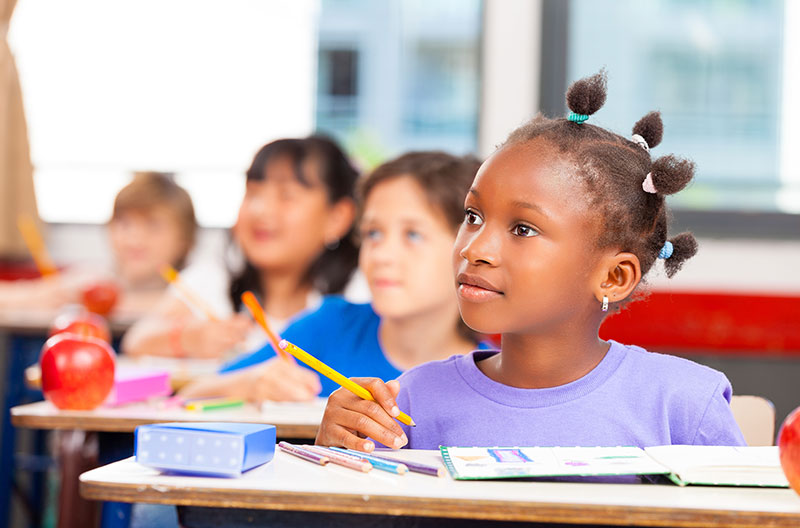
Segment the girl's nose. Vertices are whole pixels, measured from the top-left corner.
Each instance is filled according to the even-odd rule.
[[[458,254],[472,265],[485,264],[496,267],[499,263],[499,236],[492,233],[484,227],[476,232],[469,234],[461,234],[465,237],[463,246]]]

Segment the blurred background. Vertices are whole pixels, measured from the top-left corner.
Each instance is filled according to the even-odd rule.
[[[781,417],[800,399],[800,295],[800,2],[773,0],[175,0],[23,0],[5,1],[7,41],[17,67],[23,105],[2,107],[21,127],[7,129],[8,153],[22,154],[26,129],[33,171],[6,169],[2,174],[0,252],[8,262],[29,258],[16,230],[16,213],[36,208],[46,227],[47,245],[59,264],[109,258],[105,228],[115,193],[139,170],[170,171],[191,194],[202,229],[196,253],[219,254],[245,188],[243,174],[257,148],[273,139],[322,132],[338,138],[364,170],[409,149],[441,149],[487,157],[512,129],[537,113],[565,115],[564,93],[570,82],[606,67],[609,78],[609,101],[592,121],[627,135],[636,119],[653,109],[662,111],[666,140],[654,151],[690,157],[698,163],[696,182],[671,200],[674,211],[673,232],[690,227],[701,239],[701,252],[671,282],[656,274],[648,280],[656,292],[713,296],[684,308],[670,296],[667,312],[684,319],[662,321],[660,330],[637,319],[618,325],[612,337],[629,338],[657,350],[684,351],[728,373],[737,392],[771,392]]]
[[[609,81],[608,102],[591,121],[628,136],[635,121],[651,110],[661,110],[666,137],[654,154],[674,153],[697,161],[697,178],[689,188],[670,199],[674,214],[672,233],[689,228],[700,238],[701,252],[670,282],[658,274],[648,279],[653,295],[650,304],[636,303],[604,327],[605,335],[665,352],[681,354],[726,372],[736,393],[766,396],[776,405],[778,425],[800,399],[800,145],[800,0],[25,0],[0,1],[0,273],[32,265],[16,226],[19,212],[40,216],[49,250],[59,265],[110,258],[106,229],[114,197],[137,170],[170,172],[190,192],[201,228],[196,254],[220,254],[244,192],[244,172],[258,148],[271,140],[322,132],[339,139],[363,170],[410,149],[436,149],[487,156],[516,127],[540,111],[553,117],[567,114],[563,96],[570,82],[606,68]]]

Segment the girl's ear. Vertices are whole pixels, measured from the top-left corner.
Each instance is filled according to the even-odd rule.
[[[610,303],[622,301],[630,295],[641,280],[641,267],[638,257],[632,253],[620,252],[605,259],[599,271],[594,294],[597,300],[602,303],[603,297],[607,296]]]
[[[343,198],[331,206],[329,217],[325,232],[325,240],[326,244],[332,244],[337,242],[348,233],[352,226],[355,219],[356,211],[355,202],[350,198]]]

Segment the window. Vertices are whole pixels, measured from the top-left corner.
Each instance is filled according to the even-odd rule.
[[[439,148],[462,153],[476,151],[480,78],[479,55],[481,28],[481,2],[477,0],[322,0],[319,30],[319,51],[316,126],[319,131],[329,133],[343,141],[356,156],[370,164],[407,150]]]
[[[43,219],[52,222],[105,222],[110,215],[113,197],[134,170],[161,170],[173,172],[194,198],[199,221],[206,226],[228,226],[233,223],[244,186],[244,172],[260,145],[279,137],[308,135],[312,130],[316,59],[316,25],[319,12],[316,0],[139,0],[135,2],[108,2],[104,0],[20,0],[11,23],[9,39],[17,60],[28,123],[39,208]]]
[[[792,133],[783,124],[787,80],[799,87],[800,78],[787,79],[785,53],[799,53],[786,46],[784,34],[800,29],[800,19],[785,17],[786,6],[782,0],[687,1],[683,0],[570,0],[567,27],[567,83],[607,67],[609,75],[609,99],[596,121],[618,132],[629,133],[636,120],[650,110],[659,109],[665,122],[665,140],[653,154],[674,153],[694,159],[698,166],[695,184],[671,199],[674,206],[685,209],[800,212],[800,170],[783,168],[782,134]]]

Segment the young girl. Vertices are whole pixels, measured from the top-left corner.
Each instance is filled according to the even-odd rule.
[[[723,374],[681,358],[648,352],[640,348],[598,339],[598,329],[609,308],[617,308],[628,299],[659,257],[670,277],[698,250],[694,237],[687,232],[668,239],[665,196],[681,190],[693,177],[693,163],[670,156],[652,159],[649,150],[660,142],[663,128],[659,113],[649,113],[634,126],[631,140],[583,122],[604,104],[607,91],[603,73],[573,84],[566,97],[571,113],[567,120],[538,117],[518,129],[482,166],[465,201],[465,215],[453,253],[459,309],[466,324],[478,332],[502,334],[501,352],[479,352],[421,365],[387,384],[375,379],[360,379],[380,403],[361,400],[345,389],[331,395],[316,442],[364,450],[375,448],[369,437],[389,446],[434,449],[440,445],[575,446],[687,444],[743,445],[743,439],[730,410],[731,386]],[[417,422],[414,428],[401,427],[392,419],[401,409]]]
[[[342,292],[357,263],[357,250],[349,236],[355,215],[354,192],[357,172],[336,144],[322,136],[302,139],[282,139],[264,146],[256,155],[247,173],[246,190],[232,234],[244,254],[244,267],[231,275],[224,266],[192,265],[182,275],[182,282],[209,306],[215,317],[213,321],[190,309],[174,291],[169,292],[154,311],[131,328],[123,341],[123,352],[134,355],[218,357],[238,344],[250,348],[263,344],[267,337],[251,324],[249,316],[240,313],[242,292],[250,289],[259,296],[271,325],[277,330],[282,329],[288,320],[300,312],[317,307],[322,294]]]
[[[360,187],[362,210],[360,222],[361,248],[359,264],[372,292],[372,304],[351,304],[339,297],[326,298],[319,310],[297,321],[286,329],[282,335],[346,375],[363,375],[375,373],[390,379],[400,375],[402,371],[432,359],[442,359],[474,350],[476,337],[461,321],[452,287],[451,253],[457,230],[463,217],[463,200],[479,165],[475,159],[455,157],[441,152],[417,152],[404,155],[379,167],[364,180]],[[226,374],[198,382],[181,392],[186,396],[228,395],[255,400],[303,400],[321,393],[325,397],[339,386],[325,378],[321,380],[311,371],[275,358],[273,349],[269,346],[240,359],[225,367]],[[299,384],[290,374],[297,371],[305,372],[305,378]]]

